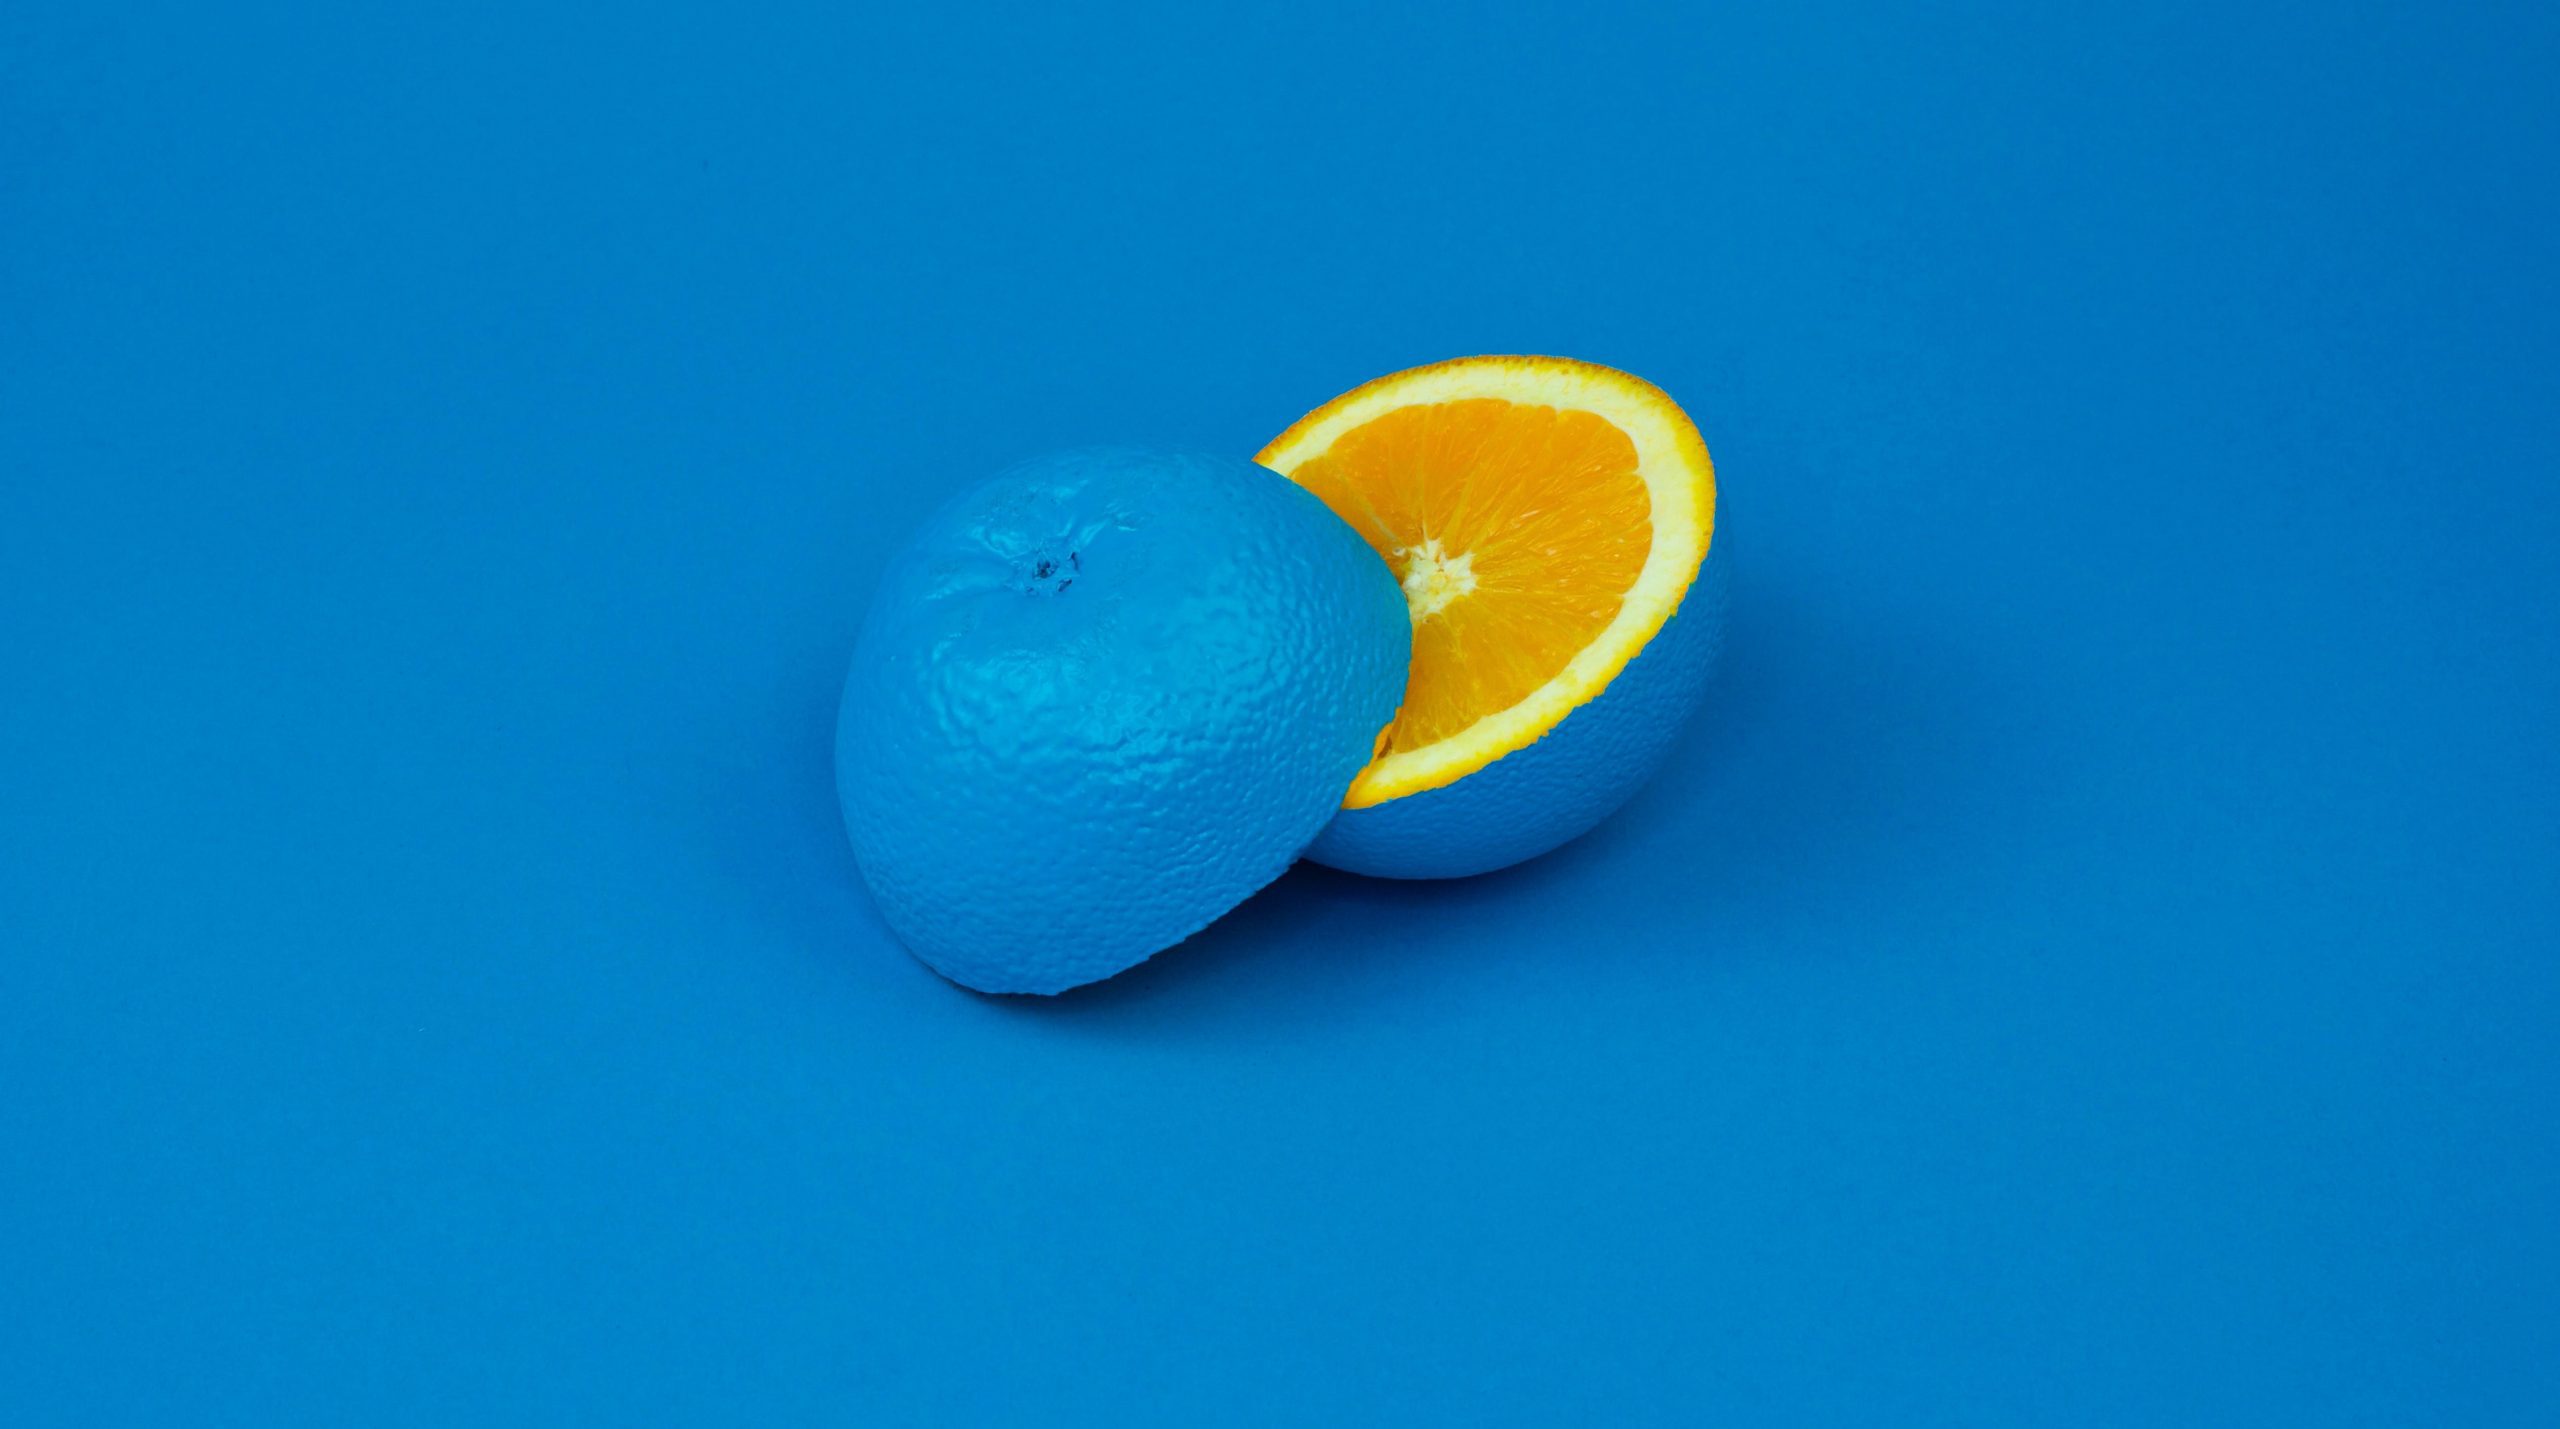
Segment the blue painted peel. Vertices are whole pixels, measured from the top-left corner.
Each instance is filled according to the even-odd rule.
[[[1392,571],[1314,495],[1246,459],[1202,454],[1109,448],[1065,453],[1021,464],[962,493],[930,519],[885,573],[850,662],[838,727],[838,790],[857,859],[885,921],[916,955],[954,981],[985,991],[1052,993],[1114,974],[1189,936],[1282,873],[1326,826],[1401,700],[1410,654],[1410,617]]]
[[[1346,871],[1393,878],[1447,878],[1494,871],[1549,851],[1588,831],[1624,804],[1653,773],[1700,704],[1724,644],[1731,589],[1725,536],[1721,528],[1674,615],[1598,695],[1576,708],[1542,738],[1451,784],[1338,814],[1307,854],[1311,860]]]

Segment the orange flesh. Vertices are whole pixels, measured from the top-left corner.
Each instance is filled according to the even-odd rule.
[[[1415,624],[1412,669],[1405,703],[1380,754],[1437,743],[1543,688],[1611,622],[1643,567],[1652,544],[1651,501],[1629,436],[1598,415],[1490,398],[1402,407],[1341,435],[1326,453],[1299,466],[1292,475],[1359,531],[1404,581]]]

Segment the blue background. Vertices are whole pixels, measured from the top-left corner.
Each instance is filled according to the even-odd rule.
[[[2554,23],[2549,7],[1769,7],[1782,13],[1179,7],[1044,19],[855,7],[37,6],[0,16],[0,1418],[12,1423],[983,1422],[2553,1423],[2560,1415],[2560,837]],[[1565,352],[1644,373],[1691,407],[1718,458],[1738,578],[1735,644],[1712,706],[1654,786],[1602,832],[1533,866],[1457,886],[1398,886],[1303,869],[1180,952],[1091,992],[1036,1005],[960,993],[889,945],[849,865],[828,778],[835,682],[883,555],[953,485],[1042,448],[1129,439],[1248,452],[1315,402],[1387,369],[1475,351]]]

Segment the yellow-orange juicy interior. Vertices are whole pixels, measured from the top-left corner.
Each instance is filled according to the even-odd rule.
[[[1595,414],[1490,398],[1401,407],[1341,435],[1328,451],[1295,469],[1294,478],[1360,531],[1406,585],[1414,620],[1412,668],[1406,700],[1381,754],[1430,745],[1518,702],[1549,682],[1612,621],[1646,561],[1651,545],[1650,499],[1627,433]]]

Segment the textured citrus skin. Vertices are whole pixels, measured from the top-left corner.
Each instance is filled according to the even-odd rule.
[[[983,991],[1051,993],[1112,975],[1187,937],[1283,872],[1327,823],[1400,703],[1410,654],[1410,617],[1396,578],[1360,537],[1311,494],[1249,460],[1210,455],[1107,448],[1025,462],[966,491],[936,513],[889,567],[858,639],[840,711],[838,789],[856,856],[885,920],[913,952],[948,978]]]
[[[1457,877],[1492,871],[1545,853],[1592,828],[1624,803],[1655,770],[1698,706],[1724,644],[1731,578],[1721,531],[1673,616],[1597,696],[1577,707],[1544,737],[1451,784],[1340,813],[1306,854],[1311,860],[1346,871],[1393,878]]]

